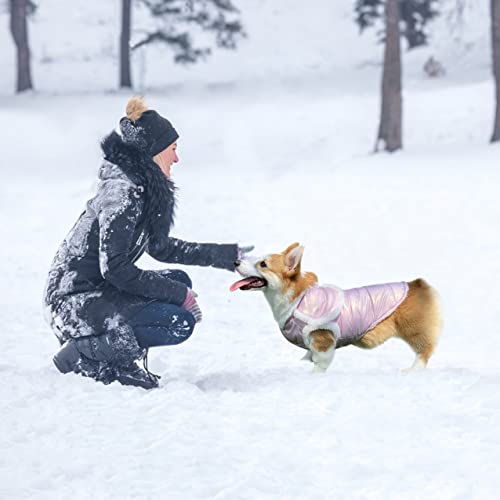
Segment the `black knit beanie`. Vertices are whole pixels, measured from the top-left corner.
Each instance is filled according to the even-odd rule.
[[[120,120],[120,131],[125,142],[132,144],[141,149],[146,151],[151,157],[154,157],[177,140],[179,136],[177,132],[169,120],[163,117],[154,110],[147,110],[145,103],[141,97],[135,96],[129,100],[126,110],[126,116]]]

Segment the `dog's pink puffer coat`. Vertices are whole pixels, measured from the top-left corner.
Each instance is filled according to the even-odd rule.
[[[344,290],[332,285],[315,285],[307,289],[297,301],[297,305],[292,314],[285,323],[281,330],[286,339],[299,346],[308,349],[310,344],[309,335],[312,331],[319,329],[326,329],[331,331],[335,337],[337,347],[348,345],[361,339],[365,334],[390,315],[403,301],[406,297],[408,292],[408,285],[405,281],[367,286]]]

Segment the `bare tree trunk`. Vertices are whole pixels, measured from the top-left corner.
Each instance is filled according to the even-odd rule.
[[[17,54],[17,81],[16,88],[17,92],[25,91],[33,88],[31,79],[30,56],[30,52],[28,40],[27,21],[28,0],[10,0],[10,27],[14,42],[16,46]]]
[[[382,83],[382,94],[381,117],[375,151],[377,151],[380,141],[384,142],[386,151],[392,152],[402,148],[402,104],[401,81],[401,52],[400,48],[399,11],[399,0],[386,0],[385,18],[386,18],[384,61]]]
[[[500,140],[500,0],[491,0],[491,22],[492,44],[493,70],[496,94],[496,107],[494,129],[491,139],[491,142],[495,142]]]
[[[122,20],[120,42],[120,88],[132,88],[132,84],[130,66],[130,44],[131,22],[131,0],[122,0]]]

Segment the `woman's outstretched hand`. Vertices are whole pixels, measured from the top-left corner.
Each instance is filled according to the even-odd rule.
[[[195,298],[196,294],[188,287],[186,297],[182,307],[193,314],[196,322],[197,323],[201,322],[202,318],[202,313],[200,308]]]
[[[254,245],[240,246],[238,244],[238,260],[241,260],[246,258],[249,253],[253,251],[255,247]]]

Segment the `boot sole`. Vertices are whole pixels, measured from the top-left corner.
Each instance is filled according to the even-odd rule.
[[[155,382],[151,381],[140,380],[125,376],[120,375],[115,379],[123,385],[140,387],[144,389],[151,389],[159,387],[159,384],[156,380]]]

